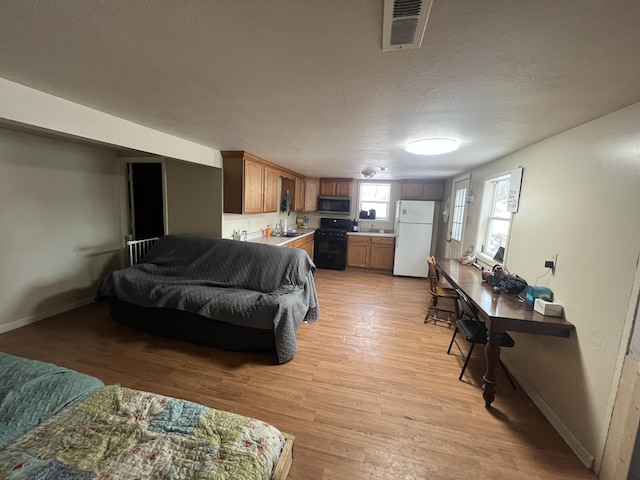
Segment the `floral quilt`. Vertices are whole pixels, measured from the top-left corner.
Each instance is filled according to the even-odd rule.
[[[280,431],[262,421],[206,407],[192,402],[116,386],[108,386],[98,390],[76,406],[64,410],[34,428],[0,451],[0,479],[55,479],[100,480],[161,478],[166,479],[210,479],[214,480],[245,479],[270,479],[286,439]]]

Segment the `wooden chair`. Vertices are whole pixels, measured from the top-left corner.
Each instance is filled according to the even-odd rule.
[[[458,296],[455,289],[443,287],[440,283],[438,271],[435,258],[430,255],[427,259],[429,270],[429,276],[431,299],[424,321],[425,324],[431,319],[435,321],[441,321],[451,325],[460,317],[458,302]],[[436,316],[440,310],[448,313],[448,319],[441,319]],[[442,298],[449,304],[450,308],[442,308],[437,304]],[[454,320],[450,319],[453,314]],[[432,318],[432,312],[434,312],[434,316]]]
[[[458,379],[461,380],[468,365],[471,355],[476,344],[486,345],[488,335],[488,331],[485,324],[479,317],[476,307],[470,301],[464,292],[458,289],[456,291],[459,298],[462,309],[462,313],[460,317],[456,322],[456,328],[453,334],[447,353],[449,354],[454,342],[465,360]],[[471,345],[468,353],[465,355],[455,339],[459,331]],[[512,337],[505,332],[502,337],[501,343],[500,347],[514,347],[515,343]],[[499,362],[506,376],[514,389],[516,388],[515,384],[502,361],[499,358]]]

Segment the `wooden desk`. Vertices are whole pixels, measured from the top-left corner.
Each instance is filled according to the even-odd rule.
[[[529,308],[514,295],[493,292],[491,286],[481,280],[480,270],[473,266],[461,264],[457,259],[437,259],[437,265],[441,274],[454,288],[458,288],[464,292],[472,303],[478,308],[481,319],[485,321],[489,332],[485,352],[487,365],[484,377],[483,394],[487,408],[494,401],[496,388],[495,371],[500,354],[500,345],[503,333],[507,331],[512,331],[563,337],[569,337],[574,325],[559,317],[544,316]]]

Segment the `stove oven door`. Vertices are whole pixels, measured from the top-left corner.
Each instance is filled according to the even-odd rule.
[[[316,231],[315,235],[314,252],[314,262],[317,268],[344,270],[346,267],[347,251],[347,239],[346,235],[340,235],[333,232],[328,232]]]

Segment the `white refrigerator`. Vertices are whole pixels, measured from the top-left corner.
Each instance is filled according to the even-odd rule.
[[[417,277],[428,277],[428,271],[427,257],[431,254],[431,247],[435,206],[435,202],[431,201],[400,200],[396,204],[396,214],[395,218],[396,226],[396,237],[393,275]]]

